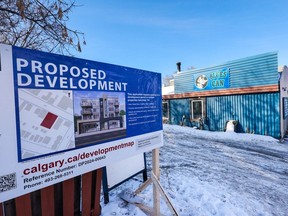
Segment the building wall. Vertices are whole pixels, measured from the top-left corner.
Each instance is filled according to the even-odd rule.
[[[169,116],[170,116],[169,120],[170,124],[174,124],[179,125],[182,119],[183,115],[184,115],[188,118],[189,118],[191,113],[190,112],[190,106],[189,99],[178,99],[174,100],[170,100],[169,103]]]
[[[281,128],[282,139],[286,134],[288,129],[288,112],[287,108],[288,102],[288,70],[287,66],[284,66],[280,71],[281,78],[280,79],[280,95],[281,97],[280,102],[281,112],[280,117],[282,121]]]
[[[180,124],[183,115],[187,116],[189,121],[193,123],[196,119],[191,119],[191,100],[196,100],[199,98],[206,98],[204,115],[208,120],[207,124],[212,131],[223,131],[228,120],[235,120],[239,121],[238,128],[238,132],[261,134],[262,135],[269,135],[278,138],[283,137],[283,131],[288,127],[288,115],[285,121],[287,124],[283,126],[281,102],[279,88],[278,60],[277,51],[236,60],[210,67],[185,71],[176,74],[174,78],[175,90],[175,94],[163,96],[164,100],[169,101],[169,122],[172,124]],[[221,86],[213,85],[214,81],[219,81],[224,79],[225,84]],[[208,79],[207,85],[199,86],[199,83]],[[288,86],[285,93],[287,97],[287,114],[288,112]]]
[[[271,136],[276,138],[280,138],[280,106],[279,93],[265,93],[263,94],[257,94],[235,95],[223,96],[207,97],[206,100],[206,111],[205,109],[207,119],[206,123],[210,131],[223,131],[228,120],[238,120],[237,131],[235,132],[244,133],[252,133]],[[186,126],[198,126],[190,120],[191,113],[191,99],[187,98],[188,99],[179,99],[169,100],[169,123],[179,125],[181,122],[184,114],[186,117]]]
[[[227,120],[236,120],[239,122],[237,126],[237,131],[239,132],[252,133],[272,136],[276,138],[280,138],[280,114],[279,93],[266,93],[262,94],[258,94],[236,95],[227,96],[207,97],[207,114],[209,126],[210,130],[215,131],[223,131]]]
[[[81,119],[77,119],[77,131],[78,135],[81,134],[91,132],[96,133],[94,132],[105,130],[117,128],[123,128],[123,119],[120,115],[119,103],[119,99],[116,97],[110,97],[104,94],[102,98],[81,98]]]
[[[229,68],[230,70],[229,76],[230,81],[230,85],[227,89],[235,88],[239,88],[270,85],[278,84],[278,62],[277,51],[240,59],[224,63],[216,66],[208,67],[200,69],[195,69],[181,72],[175,75],[174,81],[175,87],[175,94],[190,92],[194,91],[195,76],[196,77],[203,74],[207,74],[221,70],[224,68]],[[205,88],[201,91],[204,92]]]

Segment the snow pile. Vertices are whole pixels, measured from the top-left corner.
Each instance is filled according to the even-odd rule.
[[[164,145],[160,150],[160,165],[161,173],[160,182],[180,215],[186,216],[203,215],[207,216],[212,215],[225,216],[242,215],[240,216],[267,215],[272,215],[283,216],[288,214],[288,143],[281,144],[275,139],[271,137],[251,134],[239,134],[232,132],[214,132],[197,130],[192,128],[168,125],[164,125]],[[139,175],[110,192],[110,203],[106,205],[102,203],[102,215],[145,215],[139,208],[120,199],[119,194],[128,189],[134,191],[141,185],[142,176]],[[152,186],[150,186],[140,194],[141,202],[148,206],[152,207],[153,203],[152,197],[153,191]],[[171,214],[164,201],[161,198],[161,213],[166,216]],[[151,169],[151,152],[147,157],[148,169]]]

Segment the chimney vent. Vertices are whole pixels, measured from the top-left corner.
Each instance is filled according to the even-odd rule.
[[[177,73],[181,72],[181,62],[178,62],[176,63],[177,67]]]

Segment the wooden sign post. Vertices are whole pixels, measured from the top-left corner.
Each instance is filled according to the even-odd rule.
[[[160,196],[159,192],[155,183],[156,182],[158,181],[160,177],[159,160],[159,148],[152,150],[152,170],[151,177],[153,184],[153,199],[154,215],[160,215]],[[153,180],[154,178],[154,182]]]
[[[153,185],[153,209],[143,205],[136,205],[140,208],[145,212],[152,215],[157,215],[155,216],[161,215],[160,210],[160,194],[165,201],[170,210],[173,215],[177,216],[179,215],[174,207],[171,202],[169,198],[165,192],[159,181],[160,174],[159,163],[159,148],[155,148],[157,149],[152,150],[152,168],[151,177],[146,181],[135,191],[135,195],[140,193],[152,183]]]

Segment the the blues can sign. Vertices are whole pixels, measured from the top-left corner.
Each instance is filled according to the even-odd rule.
[[[0,45],[0,94],[1,98],[0,109],[0,164],[8,164],[0,168],[0,202],[28,193],[104,166],[109,163],[135,155],[162,146],[163,141],[161,106],[161,75],[157,73],[92,61],[74,58],[4,45]]]
[[[196,91],[209,90],[214,90],[226,88],[230,87],[230,82],[229,84],[230,76],[230,72],[229,68],[224,68],[218,71],[214,71],[209,73],[195,75],[193,76],[194,84],[194,88],[192,88]]]

